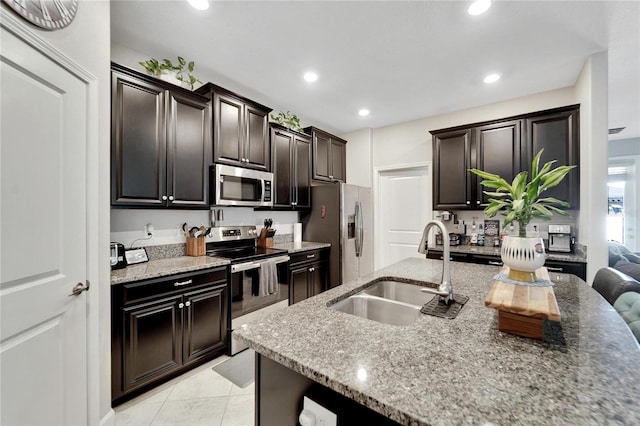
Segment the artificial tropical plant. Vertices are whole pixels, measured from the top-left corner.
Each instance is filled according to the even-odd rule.
[[[145,68],[151,75],[159,75],[166,71],[171,72],[175,72],[176,77],[179,81],[187,83],[193,91],[195,83],[203,83],[192,74],[196,63],[193,61],[188,62],[182,57],[178,56],[177,59],[178,63],[174,65],[171,60],[165,58],[162,61],[152,58],[146,61],[139,62],[139,64]]]
[[[300,125],[300,120],[295,114],[291,114],[288,110],[286,113],[280,112],[276,115],[270,113],[270,118],[275,122],[295,131],[301,131],[302,129]]]
[[[550,220],[554,213],[567,217],[568,213],[558,207],[569,207],[569,203],[552,197],[540,198],[543,192],[558,185],[575,166],[559,166],[554,169],[552,167],[556,160],[546,162],[540,170],[539,165],[543,149],[541,149],[533,159],[531,169],[531,178],[528,182],[528,171],[522,171],[510,183],[498,175],[490,173],[477,169],[468,169],[473,173],[482,178],[481,185],[495,191],[482,191],[489,197],[489,205],[484,209],[484,213],[490,218],[494,217],[500,212],[505,218],[503,228],[514,221],[519,223],[519,237],[526,237],[526,227],[533,218],[539,218],[543,220]]]

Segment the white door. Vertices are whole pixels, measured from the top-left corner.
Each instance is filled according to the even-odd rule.
[[[0,372],[1,392],[0,423],[8,425],[70,425],[87,423],[87,397],[86,292],[71,297],[72,289],[78,284],[85,285],[87,264],[86,193],[87,86],[63,67],[3,28],[1,33],[0,68],[1,101],[0,200],[1,261],[0,268]]]
[[[417,252],[424,227],[431,217],[432,210],[431,199],[430,168],[426,166],[389,170],[380,170],[377,175],[376,214],[376,220],[377,225],[375,251],[375,268],[378,269],[409,257],[425,257]]]

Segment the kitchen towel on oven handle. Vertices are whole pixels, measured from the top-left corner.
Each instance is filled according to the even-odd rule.
[[[279,288],[278,284],[277,273],[276,261],[271,259],[267,259],[262,261],[259,273],[259,294],[262,298],[272,294],[277,293]]]

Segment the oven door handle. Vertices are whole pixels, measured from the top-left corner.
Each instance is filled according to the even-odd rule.
[[[256,269],[260,268],[260,264],[258,263],[248,262],[250,263],[243,263],[239,264],[231,265],[231,272],[233,273]]]
[[[268,260],[273,262],[277,264],[289,261],[291,257],[287,256],[280,256],[278,257],[274,257],[266,259],[261,261],[255,262],[250,262],[232,265],[231,266],[231,272],[233,273],[256,269],[260,268],[262,263]]]

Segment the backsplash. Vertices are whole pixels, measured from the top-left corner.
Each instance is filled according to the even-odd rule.
[[[131,247],[169,246],[179,244],[185,245],[185,237],[181,227],[185,222],[190,226],[210,225],[209,218],[209,210],[171,210],[129,209],[111,209],[111,241],[123,243],[127,249]],[[214,209],[223,211],[224,221],[216,222],[216,226],[254,225],[260,230],[263,226],[264,218],[273,218],[273,228],[276,229],[275,241],[282,242],[292,241],[293,224],[300,221],[298,212],[282,211],[255,211],[251,208],[236,207],[216,208]],[[152,224],[154,229],[152,238],[146,238],[145,229],[146,224]],[[282,238],[291,240],[280,241]]]

